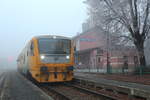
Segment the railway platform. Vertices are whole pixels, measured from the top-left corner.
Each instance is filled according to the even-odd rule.
[[[6,72],[2,74],[1,73],[0,84],[0,100],[53,100],[53,98],[52,98],[46,94],[40,89],[34,85],[29,81],[17,72],[15,71],[9,71],[7,72]]]
[[[119,81],[108,79],[103,78],[101,77],[97,77],[99,76],[95,74],[85,73],[75,73],[75,81],[81,84],[84,84],[86,86],[93,86],[93,88],[102,88],[100,89],[111,91],[115,93],[116,95],[120,93],[125,94],[127,94],[130,98],[135,97],[143,98],[145,100],[150,100],[150,85],[146,85],[138,83],[134,83],[130,82]]]

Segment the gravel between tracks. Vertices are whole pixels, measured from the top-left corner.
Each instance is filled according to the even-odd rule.
[[[93,94],[84,90],[76,88],[70,85],[61,84],[57,85],[59,84],[51,86],[47,86],[44,88],[51,92],[51,90],[52,90],[58,93],[59,94],[60,94],[66,97],[67,99],[62,99],[64,98],[60,99],[57,99],[57,96],[56,99],[59,100],[68,100],[68,99],[71,100],[107,100],[102,97],[95,94]]]

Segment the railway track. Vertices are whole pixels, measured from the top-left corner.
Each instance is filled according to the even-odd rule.
[[[95,88],[92,88],[78,84],[74,83],[55,83],[57,84],[52,84],[40,85],[40,88],[45,92],[56,100],[146,100],[142,98],[132,98],[131,96],[131,99],[128,95],[120,93],[116,93],[116,94],[110,91],[111,92],[107,92],[110,90],[103,90]]]
[[[56,100],[117,100],[116,98],[109,96],[99,93],[96,92],[92,90],[80,87],[79,86],[66,83],[61,84],[49,85],[44,85],[40,87],[43,90],[51,96]]]
[[[113,86],[114,90],[107,88],[103,87],[102,85],[102,87],[98,87],[92,84],[86,84],[82,82],[82,85],[80,82],[73,80],[75,81],[64,83],[58,83],[42,84],[36,83],[35,81],[31,80],[29,81],[31,81],[44,91],[46,93],[56,100],[147,100],[144,98],[135,96],[131,96],[125,93],[116,91],[114,87]]]

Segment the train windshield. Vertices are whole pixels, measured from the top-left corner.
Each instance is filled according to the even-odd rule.
[[[42,38],[38,40],[39,48],[40,55],[41,54],[70,54],[71,48],[71,40],[65,39],[54,39],[46,38]]]

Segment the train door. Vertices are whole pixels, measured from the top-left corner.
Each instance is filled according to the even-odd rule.
[[[36,66],[36,62],[35,49],[34,41],[31,41],[29,47],[28,52],[29,50],[29,66],[31,70],[35,70]]]

